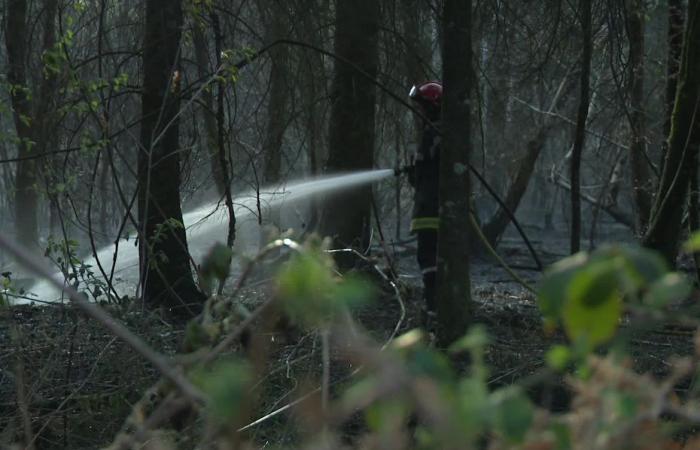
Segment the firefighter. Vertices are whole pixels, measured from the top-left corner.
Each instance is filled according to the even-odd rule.
[[[431,323],[435,314],[435,295],[437,268],[438,208],[440,137],[439,131],[441,114],[442,84],[436,81],[431,81],[412,86],[409,95],[410,99],[418,105],[424,117],[421,141],[416,153],[413,166],[409,168],[408,178],[410,183],[414,188],[414,205],[410,229],[417,237],[417,261],[422,274],[426,313],[423,320],[427,326]]]

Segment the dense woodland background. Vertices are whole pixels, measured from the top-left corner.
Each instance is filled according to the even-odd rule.
[[[471,316],[468,255],[489,253],[469,220],[472,213],[485,238],[496,250],[505,234],[514,232],[510,215],[543,238],[537,251],[546,250],[547,234],[564,231],[570,237],[567,253],[594,248],[605,241],[605,227],[613,223],[628,228],[630,239],[658,251],[673,266],[685,234],[700,227],[698,181],[700,78],[700,2],[676,0],[385,0],[228,0],[3,0],[0,4],[4,45],[0,49],[0,228],[4,237],[39,255],[48,254],[66,274],[75,269],[73,261],[127,236],[140,248],[142,297],[147,305],[167,307],[178,316],[197,314],[206,297],[201,286],[202,271],[190,262],[181,214],[208,202],[218,201],[229,217],[228,233],[210,237],[229,246],[249,237],[236,232],[234,206],[240,198],[279,189],[295,179],[410,165],[423,119],[406,96],[412,84],[428,80],[445,81],[442,133],[439,340],[447,344],[462,335]],[[334,247],[388,250],[377,242],[405,244],[412,192],[403,176],[373,185],[312,199],[297,220],[252,211],[261,230],[269,225],[332,237]],[[0,264],[8,280],[26,277],[11,252],[0,248]],[[341,268],[351,267],[354,259],[335,258]]]

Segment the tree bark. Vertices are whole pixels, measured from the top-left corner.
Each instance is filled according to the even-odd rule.
[[[18,158],[30,157],[33,152],[31,138],[31,106],[28,94],[29,88],[26,77],[25,61],[27,56],[26,42],[27,38],[26,32],[27,4],[26,0],[8,0],[7,5],[7,18],[5,36],[8,63],[7,76],[10,90],[14,121],[18,139]],[[17,163],[15,179],[15,231],[18,242],[26,246],[34,246],[38,245],[37,204],[37,193],[35,189],[36,179],[36,164],[34,160],[24,160]]]
[[[288,70],[289,46],[281,45],[270,50],[270,64],[267,120],[263,145],[264,164],[263,177],[264,184],[273,184],[280,181],[281,171],[283,137],[287,127],[288,115],[287,110],[289,101],[290,89],[286,82],[291,78]],[[283,37],[285,33],[285,24],[283,6],[269,1],[261,1],[262,14],[265,19],[265,25],[267,29],[268,42],[272,42]]]
[[[552,128],[550,115],[546,114],[540,127],[533,138],[527,142],[525,153],[521,158],[513,181],[508,189],[504,202],[509,211],[515,213],[526,191],[535,168],[536,163],[543,148],[550,130]],[[495,214],[482,229],[490,244],[495,246],[511,221],[509,215],[505,209],[499,207]],[[556,91],[549,107],[548,113],[552,113],[558,106],[561,100],[566,97],[565,92],[573,85],[569,81],[569,76],[567,72]]]
[[[521,157],[516,174],[511,184],[508,189],[504,202],[509,211],[515,213],[519,205],[522,198],[526,191],[537,160],[545,144],[549,128],[548,126],[542,126],[538,131],[534,138],[527,142],[525,154]],[[507,227],[511,220],[509,215],[504,209],[499,207],[495,214],[483,228],[484,235],[491,245],[495,245]]]
[[[689,4],[687,25],[684,40],[677,90],[671,124],[671,129],[661,177],[653,205],[650,226],[643,240],[645,246],[658,250],[671,264],[675,264],[680,236],[682,216],[687,204],[689,184],[693,171],[697,169],[693,164],[696,160],[700,141],[700,23],[700,1],[691,0]]]
[[[664,136],[670,136],[672,115],[676,96],[678,75],[680,70],[683,42],[684,14],[682,0],[668,0],[668,33],[667,37],[668,43],[667,71],[666,90],[665,96],[666,102],[666,116],[664,124]],[[663,146],[662,159],[667,149],[667,140]]]
[[[336,61],[332,89],[332,100],[329,137],[329,155],[326,172],[347,172],[372,169],[374,159],[375,87],[368,78],[375,78],[378,64],[378,37],[379,3],[373,0],[338,0],[336,8],[335,53],[347,61]],[[371,187],[363,187],[349,192],[335,195],[325,201],[321,228],[324,235],[333,236],[335,246],[365,248],[369,241],[371,206]],[[349,264],[342,256],[338,261],[342,267]]]
[[[572,214],[570,249],[572,254],[578,252],[580,248],[581,230],[580,172],[582,154],[585,143],[585,133],[590,97],[590,77],[592,53],[591,0],[579,0],[579,17],[581,25],[583,45],[581,68],[580,92],[575,137],[571,160],[571,200]]]
[[[138,207],[141,235],[139,242],[140,256],[141,281],[144,300],[149,306],[163,306],[176,313],[188,315],[198,312],[204,295],[196,288],[192,275],[180,201],[180,169],[179,126],[177,115],[179,108],[179,51],[183,16],[181,0],[162,2],[155,0],[147,0],[143,61],[142,119],[140,137],[141,145],[138,162]]]
[[[438,234],[437,312],[438,318],[438,342],[445,347],[466,332],[471,316],[471,289],[469,269],[469,256],[470,202],[471,192],[469,166],[471,148],[470,123],[472,83],[471,14],[472,0],[445,0],[443,7],[443,38],[442,45],[444,90],[442,112],[443,137],[441,150],[439,199],[440,203],[440,224]]]
[[[646,147],[646,130],[644,101],[645,97],[644,86],[645,13],[644,0],[627,0],[627,15],[629,50],[629,79],[630,84],[629,119],[631,131],[630,156],[633,196],[635,204],[636,230],[642,235],[648,223],[651,206],[651,183],[650,172],[647,164]]]
[[[206,151],[209,161],[212,175],[218,195],[223,196],[225,192],[226,186],[222,169],[219,158],[217,132],[216,115],[214,108],[213,87],[214,83],[211,83],[209,87],[203,90],[201,96],[203,106],[202,109],[202,122],[204,126]],[[192,36],[194,52],[197,64],[198,77],[206,83],[211,73],[211,67],[209,59],[209,53],[207,45],[206,32],[204,28],[203,18],[197,18],[193,26],[193,32]]]

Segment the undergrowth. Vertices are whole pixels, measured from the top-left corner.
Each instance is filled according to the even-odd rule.
[[[670,271],[658,254],[635,247],[612,246],[566,258],[551,267],[540,284],[537,300],[543,321],[515,338],[541,340],[547,348],[532,354],[519,353],[505,362],[517,369],[517,357],[528,362],[520,372],[495,364],[504,355],[503,336],[493,335],[494,328],[482,319],[447,349],[435,348],[431,334],[411,326],[411,305],[403,301],[408,293],[369,259],[365,275],[340,276],[322,241],[312,239],[303,244],[283,239],[272,244],[250,266],[263,265],[269,255],[286,260],[268,283],[245,286],[251,271],[245,271],[231,295],[211,295],[201,316],[189,323],[180,346],[180,336],[159,348],[172,357],[202,395],[202,400],[189,398],[151,369],[141,373],[124,366],[123,377],[143,376],[130,392],[113,389],[128,382],[114,373],[113,384],[82,389],[120,405],[112,409],[116,417],[128,417],[108,427],[112,436],[109,449],[349,448],[368,449],[657,449],[700,448],[694,429],[700,421],[700,404],[696,387],[700,348],[691,283],[681,274]],[[18,406],[0,437],[0,444],[12,449],[9,442],[23,442],[48,420],[55,436],[61,436],[60,424],[67,405],[50,405],[58,413],[38,419],[36,394],[13,393]],[[391,300],[402,320],[383,334],[367,330],[356,318],[383,308],[375,302]],[[227,277],[230,255],[219,247],[209,255],[201,275],[209,290]],[[650,336],[663,337],[653,342],[666,348],[666,355],[662,372],[640,366],[640,347]],[[14,376],[13,386],[31,386],[36,374],[17,364],[12,371],[3,367],[3,376]],[[28,330],[18,327],[12,332],[15,348],[27,339]],[[549,400],[538,394],[546,383],[555,383],[560,389],[548,392]],[[72,377],[63,366],[55,368],[54,380]],[[159,328],[157,315],[151,315],[153,329]],[[699,250],[694,239],[686,250]],[[120,306],[115,315],[128,320]],[[62,448],[58,442],[45,448]]]

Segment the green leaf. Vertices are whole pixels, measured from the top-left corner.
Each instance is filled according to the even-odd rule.
[[[407,360],[407,366],[411,374],[418,377],[426,377],[431,378],[439,382],[451,382],[454,378],[454,374],[447,359],[444,354],[421,346],[416,349],[411,351]]]
[[[691,253],[700,252],[700,231],[695,231],[688,240],[684,243],[683,248],[685,252]]]
[[[598,345],[606,342],[614,336],[622,311],[622,300],[617,290],[611,290],[608,295],[595,305],[586,304],[584,297],[576,296],[567,303],[563,315],[564,328],[569,338],[575,341],[585,340],[587,347],[591,350]]]
[[[564,423],[559,422],[555,422],[551,424],[550,428],[553,433],[555,437],[556,447],[554,447],[558,450],[570,450],[572,447],[571,437],[571,433],[569,427]]]
[[[472,377],[460,380],[457,390],[457,396],[459,411],[459,417],[460,423],[466,434],[475,434],[482,430],[485,424],[491,421],[492,405],[490,404],[489,393],[487,386],[483,381]]]
[[[367,303],[377,296],[377,292],[375,286],[370,283],[366,280],[358,277],[348,276],[338,283],[334,294],[336,301],[351,308],[360,306]]]
[[[496,430],[507,440],[512,443],[521,443],[524,439],[527,432],[531,426],[534,419],[534,409],[529,399],[523,394],[521,390],[515,387],[510,387],[494,392],[493,399],[495,403],[495,422]]]
[[[585,338],[590,349],[611,339],[617,329],[619,319],[622,312],[622,299],[616,285],[614,276],[604,271],[610,265],[604,264],[595,266],[587,270],[583,270],[574,277],[569,288],[570,294],[563,311],[563,321],[565,330],[570,339],[577,341]]]
[[[553,369],[559,371],[564,371],[571,360],[572,355],[570,350],[568,347],[561,345],[556,345],[549,349],[546,355],[546,361],[548,366]]]
[[[577,271],[571,279],[568,288],[567,297],[572,301],[578,301],[584,306],[593,308],[606,302],[614,293],[618,292],[618,265],[615,259],[607,259],[602,261],[589,263],[583,268]]]
[[[624,418],[629,420],[634,418],[637,414],[639,410],[639,402],[637,398],[629,394],[625,393],[620,393],[618,398],[617,407],[620,414]]]
[[[230,271],[230,267],[233,255],[232,249],[221,243],[216,243],[210,250],[204,259],[201,265],[201,272],[203,276],[209,279],[215,278],[220,281],[224,281],[228,276]]]
[[[365,414],[365,419],[368,426],[372,431],[378,432],[385,429],[395,429],[400,427],[405,421],[409,414],[410,410],[409,405],[403,399],[397,398],[392,398],[372,404],[367,410]]]
[[[540,285],[538,292],[538,304],[543,315],[547,319],[551,321],[555,321],[559,319],[567,298],[569,284],[574,275],[588,262],[589,258],[588,253],[581,252],[561,260],[550,267],[547,271]]]
[[[654,307],[662,307],[674,302],[682,301],[688,297],[692,291],[692,285],[687,278],[677,273],[668,273],[653,283],[649,288],[643,298],[644,304]]]
[[[647,284],[653,282],[667,273],[669,269],[667,263],[660,254],[654,251],[643,247],[631,246],[614,246],[602,249],[602,255],[609,254],[618,255],[623,258],[624,263],[621,267],[624,269],[623,273],[627,276],[629,281],[637,285],[632,287],[638,288]]]
[[[201,370],[193,375],[193,382],[202,389],[208,400],[207,404],[213,416],[223,422],[234,420],[244,408],[244,403],[249,394],[249,389],[252,378],[250,367],[245,363],[233,360],[221,361],[209,371]]]
[[[290,317],[297,323],[304,323],[313,326],[329,319],[338,309],[333,297],[336,282],[330,268],[321,256],[315,253],[305,253],[294,255],[277,277],[278,292],[283,300],[282,303]]]
[[[459,353],[467,351],[481,351],[490,341],[486,328],[482,325],[476,325],[471,327],[467,334],[453,343],[448,349],[449,353]]]

